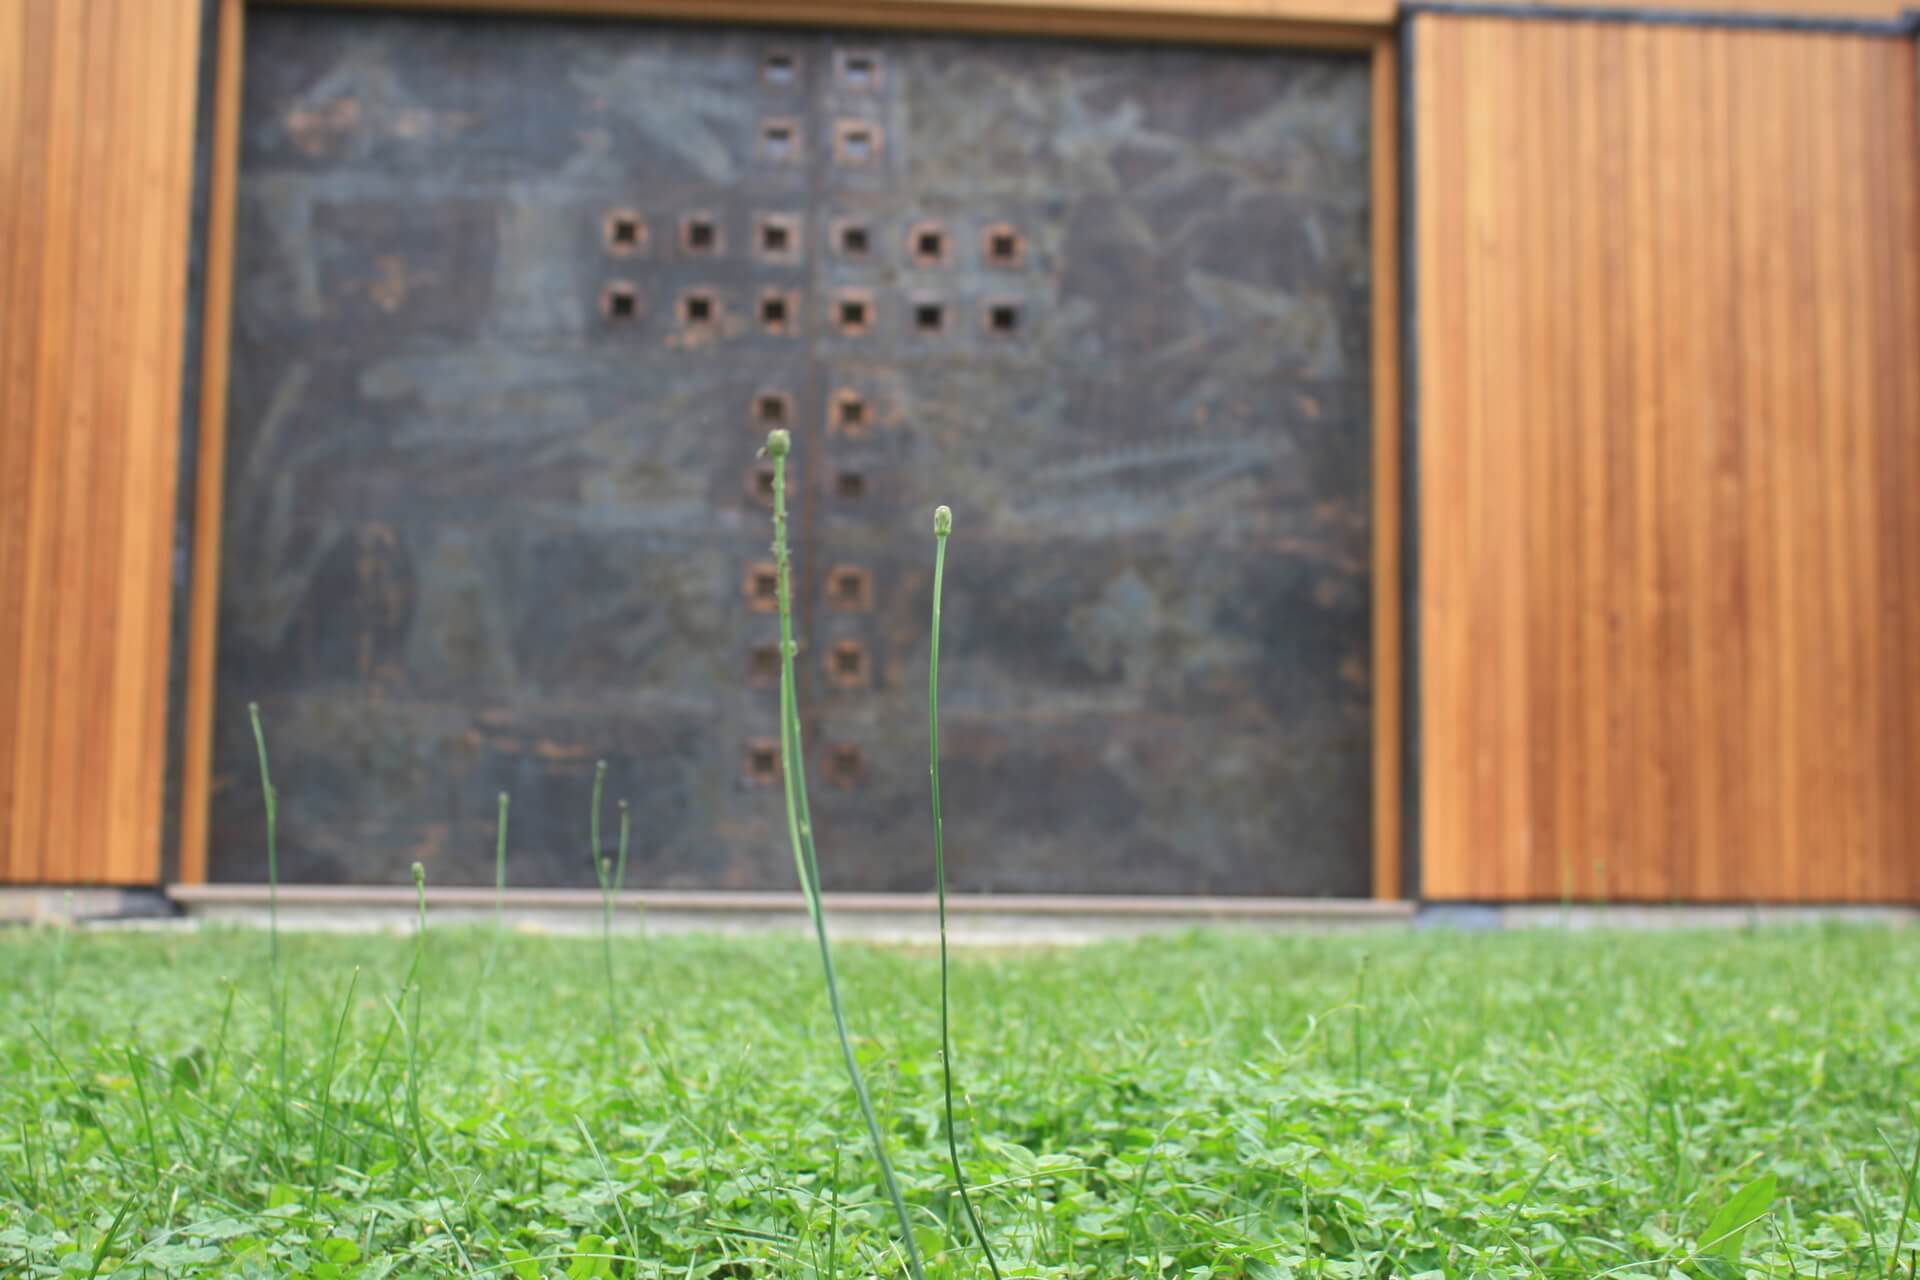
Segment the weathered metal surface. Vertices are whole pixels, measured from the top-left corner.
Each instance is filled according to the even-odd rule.
[[[792,879],[777,788],[762,771],[775,729],[770,616],[754,593],[769,533],[755,446],[771,412],[795,430],[803,689],[826,881],[831,888],[914,889],[928,884],[924,701],[932,506],[956,509],[947,595],[945,752],[953,881],[960,889],[1357,895],[1367,890],[1367,89],[1364,63],[1312,55],[262,11],[251,20],[222,631],[215,876],[263,874],[244,701],[262,701],[283,796],[285,878],[399,882],[416,856],[440,884],[488,878],[493,792],[514,792],[516,883],[586,884],[586,802],[594,758],[634,805],[636,884],[780,888]]]

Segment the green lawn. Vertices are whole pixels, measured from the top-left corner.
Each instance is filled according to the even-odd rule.
[[[962,1151],[1007,1276],[1713,1276],[1848,1276],[1910,1276],[1920,1225],[1902,1214],[1920,1102],[1920,930],[1834,928],[1674,935],[1401,933],[1320,937],[1192,936],[1077,949],[960,956],[954,973]],[[841,1065],[811,943],[801,938],[618,940],[619,1037],[611,1039],[598,941],[510,935],[497,949],[488,931],[429,929],[415,1037],[408,938],[283,936],[289,991],[282,1077],[266,934],[0,934],[0,1275],[894,1276],[901,1258]],[[849,1016],[934,1277],[988,1275],[952,1194],[941,1127],[936,964],[929,954],[840,947]]]

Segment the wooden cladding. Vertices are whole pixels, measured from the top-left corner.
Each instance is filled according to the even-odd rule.
[[[1423,893],[1434,898],[1889,901],[1920,895],[1920,262],[1914,49],[1906,40],[1724,29],[1419,17],[1415,34],[1420,644]]]
[[[8,0],[0,5],[0,882],[129,883],[158,880],[169,607],[199,5],[197,0]]]

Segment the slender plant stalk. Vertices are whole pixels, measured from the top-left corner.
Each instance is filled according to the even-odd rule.
[[[508,793],[503,791],[498,796],[496,831],[495,922],[496,943],[504,925],[504,891],[506,880],[506,859],[510,797]]]
[[[142,1193],[136,1191],[130,1194],[115,1216],[94,1250],[91,1267],[87,1274],[87,1280],[92,1280],[99,1275],[105,1260],[120,1232],[122,1226],[131,1210],[142,1197]]]
[[[277,1045],[276,1089],[279,1118],[283,1131],[290,1134],[286,1097],[288,1087],[286,1065],[286,989],[281,967],[277,907],[277,792],[271,780],[267,749],[258,703],[249,701],[248,710],[257,752],[265,810],[267,852],[269,883],[271,1004]]]
[[[599,857],[597,864],[601,882],[603,911],[603,956],[610,1045],[617,1047],[619,1040],[619,1019],[617,989],[611,936],[617,895],[623,885],[630,838],[630,813],[627,800],[617,800],[619,830],[617,860],[609,870],[609,860],[604,856]]]
[[[612,886],[615,897],[623,891],[630,845],[630,810],[628,801],[624,798],[617,801],[617,809],[619,820],[619,829],[617,853]]]
[[[605,857],[601,858],[603,901],[603,951],[605,962],[610,1028],[616,1043],[618,1039],[619,1016],[614,971],[611,932],[620,894],[624,889],[631,844],[631,811],[627,800],[616,801],[619,818],[617,853],[609,876]],[[710,1147],[710,1139],[694,1121],[687,1107],[688,1093],[678,1073],[668,1046],[655,1044],[652,1034],[644,1024],[637,1024],[637,1031],[642,1051],[650,1067],[660,1074],[688,1127]]]
[[[429,1161],[419,1097],[419,1047],[422,1011],[422,970],[427,926],[424,865],[416,860],[411,869],[417,898],[417,924],[408,984],[412,989],[412,1012],[409,1021],[407,1083],[407,1101],[410,1121],[414,1130],[417,1151],[423,1165]]]
[[[318,1213],[318,1199],[324,1184],[331,1178],[333,1171],[327,1161],[332,1128],[330,1123],[331,1097],[340,1046],[351,1014],[354,995],[360,970],[357,964],[352,970],[323,1073],[320,1094],[319,1121],[316,1131],[314,1165],[315,1171],[308,1202],[309,1215]]]
[[[494,927],[480,983],[475,984],[469,998],[468,1021],[471,1029],[475,1024],[473,1012],[480,991],[487,987],[496,963],[504,931],[504,891],[506,880],[506,855],[508,834],[509,796],[504,790],[497,796]]]
[[[163,1177],[158,1144],[155,1136],[151,1109],[146,1095],[144,1073],[141,1059],[129,1045],[125,1050],[131,1076],[135,1084],[136,1094],[143,1123],[153,1177],[153,1192],[158,1195]]]
[[[479,1065],[479,1055],[472,1051],[474,1043],[487,1022],[487,1010],[491,989],[491,976],[495,969],[505,931],[504,912],[505,867],[508,834],[509,794],[503,791],[497,795],[494,919],[492,932],[479,981],[468,984],[464,1023],[467,1049],[458,1056],[466,1065],[466,1078],[470,1084]]]
[[[1916,1201],[1916,1190],[1920,1185],[1920,1135],[1917,1135],[1912,1160],[1906,1174],[1902,1188],[1903,1193],[1902,1206],[1895,1232],[1893,1246],[1889,1260],[1889,1278],[1896,1277],[1900,1253],[1905,1239],[1907,1225]],[[1889,1143],[1889,1154],[1896,1154]],[[1897,1154],[1894,1168],[1898,1171]]]
[[[270,947],[273,969],[277,975],[279,960],[277,917],[277,794],[271,782],[267,750],[258,702],[249,702],[248,707],[253,735],[256,745],[265,808],[269,886],[270,932]]]
[[[604,895],[607,883],[607,870],[601,846],[601,811],[605,777],[607,769],[606,760],[596,761],[591,797],[590,822],[590,857],[596,873],[597,881]]]
[[[965,1214],[995,1279],[1003,1278],[972,1201],[958,1151],[955,1131],[952,1039],[950,1031],[950,976],[942,813],[940,791],[938,716],[941,608],[945,553],[952,525],[951,509],[943,504],[935,510],[936,559],[933,577],[929,693],[929,760],[940,952],[941,1050],[946,1137],[954,1177]]]
[[[924,1280],[924,1271],[911,1223],[848,1032],[820,898],[820,880],[805,784],[804,762],[795,688],[791,577],[785,497],[785,465],[791,442],[787,431],[775,429],[768,434],[766,452],[774,459],[774,539],[772,548],[776,563],[781,657],[780,700],[782,770],[787,823],[797,871],[817,939],[830,1006],[844,1062],[880,1170],[882,1181],[898,1218],[909,1268],[914,1280]]]
[[[607,763],[604,759],[596,762],[591,798],[590,822],[590,854],[602,900],[602,921],[603,985],[609,1029],[609,1049],[618,1042],[618,1021],[614,990],[614,971],[610,937],[613,907],[611,883],[611,861],[604,853],[601,842],[601,811]]]

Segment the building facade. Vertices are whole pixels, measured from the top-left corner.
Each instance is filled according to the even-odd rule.
[[[955,887],[967,892],[1523,901],[1920,902],[1920,130],[1914,17],[1881,0],[1608,9],[1306,0],[490,1],[282,6],[230,0],[13,0],[0,11],[0,421],[0,882],[259,882],[265,873],[250,702],[273,745],[285,881],[344,884],[489,882],[495,794],[513,794],[515,884],[588,885],[587,806],[597,760],[632,811],[636,886],[723,891],[788,887],[776,738],[766,429],[793,431],[799,689],[829,888],[925,889],[925,679],[934,504],[955,507],[943,644],[944,765]]]

